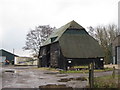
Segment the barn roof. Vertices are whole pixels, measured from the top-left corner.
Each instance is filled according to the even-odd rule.
[[[16,55],[3,49],[0,49],[0,56],[4,56],[9,54],[10,55],[16,56],[17,57],[19,55]]]
[[[58,41],[61,48],[61,50],[64,56],[68,58],[91,58],[104,57],[103,51],[97,41],[98,40],[96,40],[88,34],[86,30],[80,25],[74,21],[72,21],[67,24],[63,26],[54,32],[47,40],[44,44],[45,45],[47,45]],[[56,39],[52,42],[51,43],[51,38],[52,38]]]
[[[104,57],[104,54],[98,43],[94,38],[89,35],[84,33],[80,34],[75,33],[77,34],[75,34],[65,33],[60,39],[59,43],[61,48],[61,50],[64,56],[68,58],[91,58]]]
[[[81,29],[85,29],[83,27],[73,20],[74,21],[72,21],[61,27],[55,30],[48,38],[43,44],[42,46],[44,46],[58,41],[59,39],[66,30],[72,28]],[[52,42],[51,43],[51,38],[53,38],[56,37],[56,39]]]

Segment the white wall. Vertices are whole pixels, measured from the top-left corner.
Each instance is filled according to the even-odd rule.
[[[33,58],[27,57],[15,57],[14,64],[17,65],[37,65],[37,60],[33,60]]]

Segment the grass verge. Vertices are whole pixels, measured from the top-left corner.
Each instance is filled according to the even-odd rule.
[[[44,70],[46,70],[53,71],[61,73],[89,73],[89,70],[77,70],[79,71],[75,70],[70,70],[64,71],[66,70],[60,70],[60,71],[54,68],[41,67],[41,68],[34,67],[30,69]],[[94,72],[101,72],[112,71],[114,69],[110,68],[106,68],[104,69],[95,69]]]
[[[120,78],[120,75],[115,75],[115,78],[111,77],[113,76],[111,75],[107,76],[97,77],[94,78],[94,88],[118,88],[118,78]]]
[[[60,71],[60,73],[89,73],[89,70],[79,70],[77,71],[73,70],[70,70],[66,71]],[[110,68],[106,68],[104,69],[95,69],[94,72],[101,72],[112,71],[114,69]]]

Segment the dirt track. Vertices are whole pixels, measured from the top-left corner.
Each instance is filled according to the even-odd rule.
[[[88,78],[88,74],[77,73],[71,74],[73,73],[69,74],[60,74],[57,72],[55,72],[47,70],[38,69],[36,68],[35,70],[35,65],[33,69],[33,66],[20,67],[14,66],[16,67],[12,66],[8,67],[10,66],[6,67],[3,67],[2,70],[3,73],[2,74],[3,78],[2,76],[2,88],[39,88],[39,86],[51,84],[62,85],[60,84],[65,85],[68,87],[79,88],[83,88],[87,86],[88,84],[88,79],[87,81],[85,80],[81,81],[80,79],[76,80],[74,79],[77,78],[81,78],[83,77]],[[95,77],[96,76],[111,75],[112,73],[112,71],[107,71],[109,72],[103,72],[95,73]],[[58,82],[62,79],[69,79],[72,78],[72,80],[65,81],[63,82]]]

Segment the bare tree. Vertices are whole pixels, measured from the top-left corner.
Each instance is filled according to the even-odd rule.
[[[89,28],[88,26],[89,31],[88,31],[91,36],[93,36],[97,41],[98,39],[99,44],[100,44],[104,51],[105,57],[105,62],[106,64],[110,63],[110,62],[112,58],[111,57],[112,54],[111,49],[111,44],[113,40],[114,40],[116,36],[120,34],[119,30],[118,29],[117,25],[113,24],[108,24],[110,25],[103,26],[103,25],[95,27],[94,28],[90,26]]]
[[[33,56],[37,56],[39,51],[40,47],[42,44],[48,37],[53,31],[55,28],[54,26],[53,28],[48,25],[45,25],[41,26],[35,27],[35,30],[30,30],[26,36],[26,40],[25,45],[23,48],[23,50],[30,50],[31,51]]]

